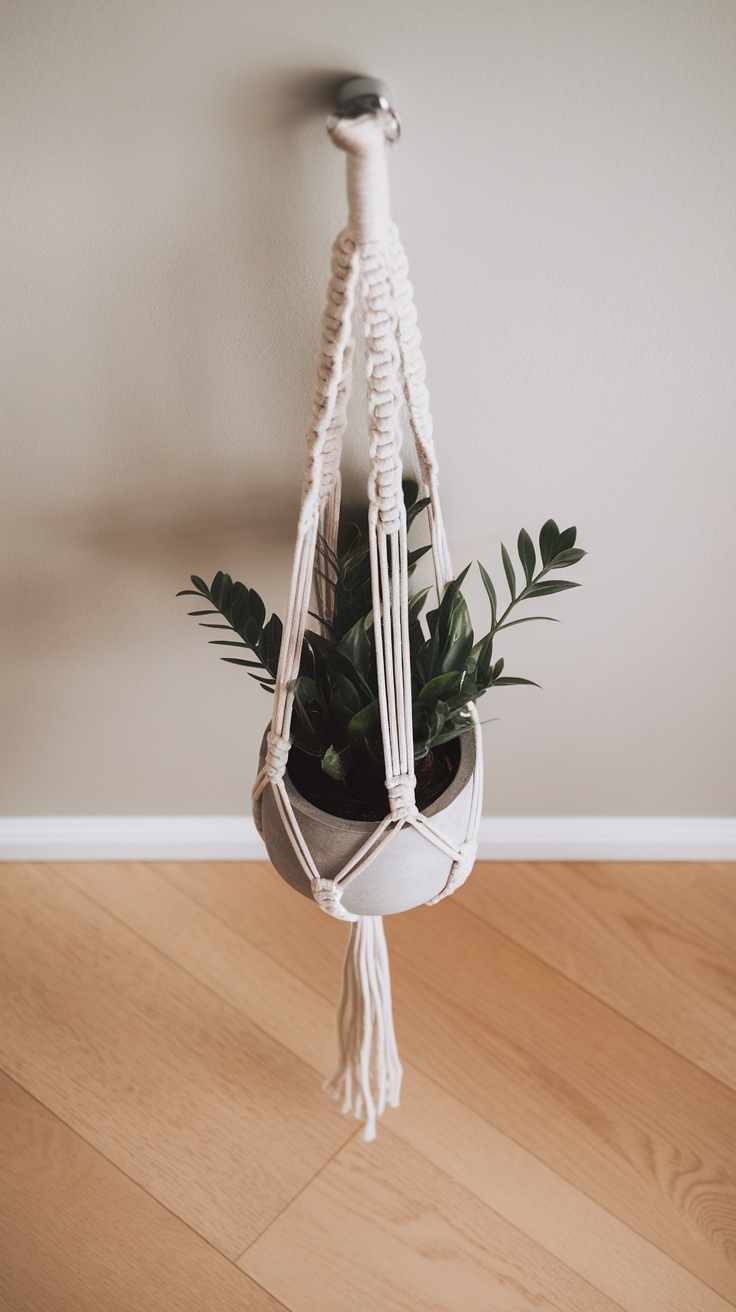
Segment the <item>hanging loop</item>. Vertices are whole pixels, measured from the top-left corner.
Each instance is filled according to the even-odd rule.
[[[333,117],[328,120],[327,128],[333,142],[347,153],[348,226],[359,246],[374,242],[385,243],[389,236],[390,219],[388,170],[386,156],[387,127],[391,122],[389,111],[379,110],[373,113],[366,113],[357,118]]]

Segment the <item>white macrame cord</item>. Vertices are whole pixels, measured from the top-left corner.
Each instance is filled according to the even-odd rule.
[[[441,901],[465,881],[474,864],[482,798],[480,729],[475,704],[469,703],[476,746],[467,834],[459,849],[416,807],[408,614],[409,597],[406,516],[402,492],[401,409],[405,404],[426,498],[435,581],[439,597],[453,576],[441,512],[425,370],[407,261],[396,227],[390,219],[386,143],[392,119],[381,110],[354,119],[332,118],[327,126],[334,143],[347,152],[349,220],[333,247],[294,560],[265,761],[253,788],[254,817],[260,832],[263,790],[271,788],[283,824],[321,910],[351,923],[338,1016],[339,1068],[327,1087],[343,1104],[343,1110],[365,1120],[365,1139],[375,1138],[376,1117],[388,1106],[398,1106],[402,1073],[394,1032],[388,959],[381,916],[354,916],[341,903],[345,891],[407,824],[452,860],[447,884],[429,904]],[[313,588],[321,615],[330,620],[330,595],[314,566],[319,536],[336,550],[340,505],[340,461],[354,353],[353,320],[357,307],[362,310],[368,395],[369,468],[368,521],[379,708],[389,812],[333,879],[322,878],[303,836],[284,782],[289,750],[293,695]]]

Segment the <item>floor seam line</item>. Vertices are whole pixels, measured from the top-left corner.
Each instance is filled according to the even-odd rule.
[[[84,1144],[97,1156],[136,1188],[140,1189],[149,1199],[201,1241],[219,1258],[232,1265],[236,1265],[236,1261],[232,1258],[158,1197],[145,1185],[88,1139],[83,1133],[47,1104],[15,1075],[8,1071],[4,1066],[0,1066],[0,1073],[4,1076],[50,1116]],[[250,1274],[239,1269],[240,1273],[251,1279]]]
[[[589,988],[568,976],[563,970],[547,961],[537,953],[519,942],[510,934],[492,924],[476,912],[467,907],[462,903],[458,903],[457,908],[507,941],[517,950],[524,953],[596,1003],[602,1006],[650,1040],[656,1043],[698,1071],[701,1075],[717,1084],[736,1100],[736,1089],[720,1077],[705,1069],[691,1057],[681,1052],[670,1043],[628,1016],[611,1003],[600,997]]]
[[[344,1149],[350,1145],[361,1131],[360,1127],[356,1127],[348,1139],[333,1152],[330,1156],[319,1168],[311,1179],[305,1183],[289,1201],[269,1222],[258,1236],[248,1244],[234,1261],[236,1266],[250,1250],[268,1231],[318,1178]]]

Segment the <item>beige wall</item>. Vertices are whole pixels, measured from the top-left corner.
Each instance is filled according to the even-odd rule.
[[[234,813],[245,808],[267,701],[240,670],[220,664],[173,595],[191,573],[227,568],[283,607],[330,241],[343,220],[343,161],[324,135],[324,87],[346,71],[373,72],[389,81],[404,121],[402,145],[391,157],[394,210],[409,253],[426,347],[448,528],[457,565],[478,556],[499,575],[499,543],[552,517],[579,525],[584,589],[549,602],[564,624],[520,627],[498,651],[545,690],[505,689],[487,697],[487,811],[497,814],[729,814],[734,806],[734,179],[736,8],[729,0],[525,0],[358,4],[325,0],[254,5],[246,0],[18,0],[4,6],[0,113],[10,148],[3,166],[3,381],[1,807],[3,814]]]

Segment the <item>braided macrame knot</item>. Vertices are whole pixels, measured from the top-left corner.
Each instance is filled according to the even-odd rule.
[[[339,474],[340,462],[340,450],[334,445],[325,447],[324,451],[308,458],[302,483],[302,503],[301,522],[306,528],[317,518],[320,507],[330,495]]]
[[[275,782],[283,777],[286,769],[290,744],[288,739],[271,730],[267,735],[267,752],[263,770],[269,781]]]
[[[351,922],[357,921],[358,917],[343,908],[341,902],[341,890],[334,880],[319,877],[312,880],[311,887],[313,899],[320,909],[334,918]]]
[[[465,883],[473,868],[477,854],[477,842],[472,840],[466,840],[458,847],[458,854],[452,865],[446,885],[437,896],[429,900],[428,905],[434,905],[452,894]]]
[[[452,894],[465,883],[473,868],[477,853],[477,841],[465,841],[459,846],[457,859],[453,862],[446,885],[437,896],[429,900],[428,905],[434,905]]]
[[[378,523],[382,532],[387,535],[399,528],[404,512],[404,507],[401,480],[402,466],[396,452],[392,450],[389,454],[376,460],[377,473],[373,490],[373,497],[378,513]]]
[[[462,842],[458,850],[458,857],[453,864],[450,875],[450,879],[454,889],[460,886],[466,881],[472,870],[477,856],[477,842],[472,840]]]
[[[405,820],[418,813],[415,798],[416,776],[412,774],[400,774],[385,782],[388,797],[391,816],[392,820]]]
[[[322,467],[323,468],[320,493],[320,503],[324,504],[331,494],[338,476],[340,467],[340,454],[336,447],[325,450]]]
[[[383,485],[379,482],[377,499],[378,517],[379,525],[383,533],[387,535],[398,529],[402,518],[402,505],[396,495],[393,483]]]
[[[400,511],[396,504],[379,499],[378,504],[379,524],[383,532],[388,535],[398,529],[401,521],[401,516]]]

